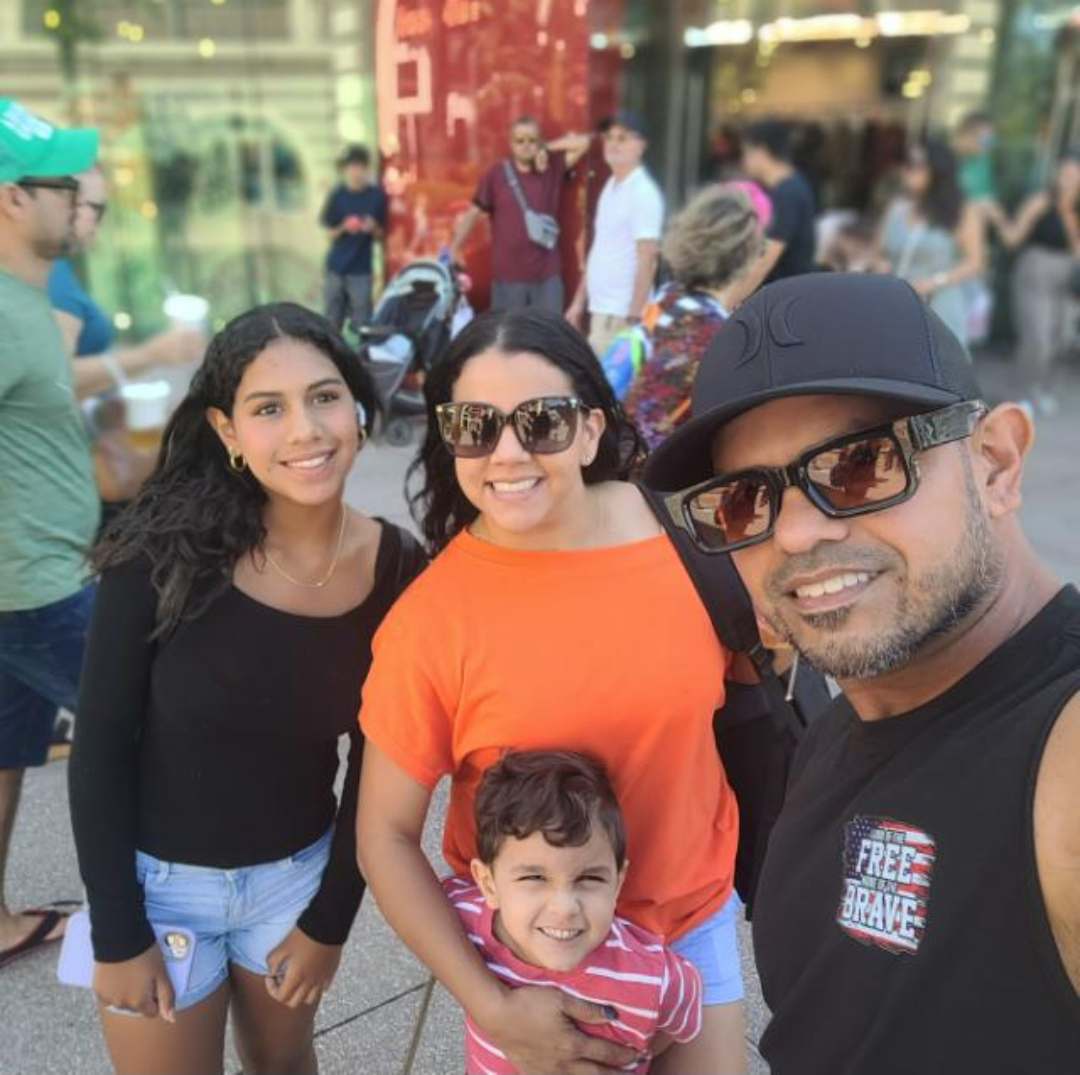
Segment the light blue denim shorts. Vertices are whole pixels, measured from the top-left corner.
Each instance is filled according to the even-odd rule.
[[[703,983],[703,1004],[708,1007],[741,1001],[745,996],[736,931],[737,916],[743,905],[734,889],[729,897],[719,910],[669,945],[672,950],[689,961],[699,970]]]
[[[286,937],[318,891],[329,857],[332,827],[319,840],[293,855],[277,861],[229,870],[167,862],[140,851],[136,851],[136,878],[143,887],[146,916],[153,927],[183,927],[195,934],[196,944],[187,989],[175,1000],[178,1011],[193,1006],[207,997],[226,980],[230,962],[260,976],[269,974],[266,956]]]

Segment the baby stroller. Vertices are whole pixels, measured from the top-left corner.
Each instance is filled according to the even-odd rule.
[[[423,415],[425,408],[423,390],[425,376],[442,354],[451,337],[451,323],[461,298],[457,279],[451,268],[435,261],[425,260],[411,263],[393,277],[380,297],[369,324],[361,328],[360,360],[372,375],[383,409],[382,434],[390,445],[405,446],[411,442],[416,417]]]

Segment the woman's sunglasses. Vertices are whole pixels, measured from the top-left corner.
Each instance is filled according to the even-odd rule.
[[[676,525],[688,532],[702,552],[726,553],[762,542],[773,534],[785,488],[798,487],[821,512],[834,519],[878,512],[908,500],[918,488],[919,472],[916,457],[921,451],[969,437],[988,408],[978,400],[956,403],[938,410],[897,420],[891,424],[839,437],[813,447],[787,466],[751,468],[720,476],[665,498],[666,507]]]
[[[567,450],[576,435],[579,413],[588,409],[576,397],[550,396],[526,400],[507,414],[490,404],[471,402],[454,402],[439,404],[435,409],[441,438],[452,455],[459,458],[478,458],[493,454],[506,424],[510,424],[523,448],[531,454],[554,454]]]

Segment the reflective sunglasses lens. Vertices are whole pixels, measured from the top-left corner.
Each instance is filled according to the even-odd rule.
[[[769,487],[763,476],[747,475],[699,492],[690,499],[687,505],[696,538],[703,548],[718,551],[760,536],[767,532],[772,520],[772,505]]]
[[[824,500],[836,511],[848,512],[893,499],[904,494],[908,487],[908,474],[900,447],[890,436],[881,436],[851,442],[836,448],[829,448],[814,456],[807,466],[807,477]]]
[[[513,415],[517,435],[524,448],[533,454],[553,454],[566,450],[572,442],[576,432],[578,409],[578,404],[572,400],[559,398],[544,398],[528,401],[518,406]]]
[[[497,443],[502,424],[495,408],[484,404],[463,403],[442,405],[437,408],[440,435],[454,456],[465,458],[475,458],[490,454]]]

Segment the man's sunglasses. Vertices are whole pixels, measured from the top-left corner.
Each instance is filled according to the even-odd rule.
[[[15,185],[27,190],[36,189],[48,189],[62,191],[70,193],[77,193],[80,187],[79,181],[73,177],[58,177],[46,179],[36,179],[28,178],[17,181]]]
[[[958,403],[927,413],[902,418],[890,424],[838,437],[811,448],[784,467],[756,467],[722,475],[665,497],[665,505],[676,526],[688,532],[699,549],[708,553],[726,553],[762,542],[772,536],[785,488],[799,488],[820,511],[834,519],[878,512],[908,500],[917,490],[920,478],[916,457],[920,452],[970,436],[988,408],[977,400]]]
[[[577,398],[563,396],[547,396],[528,400],[518,405],[508,415],[491,404],[472,402],[450,402],[437,405],[435,409],[441,437],[451,454],[459,458],[476,458],[493,454],[506,424],[510,424],[523,448],[531,454],[553,454],[566,450],[575,438],[579,413],[588,409]]]

